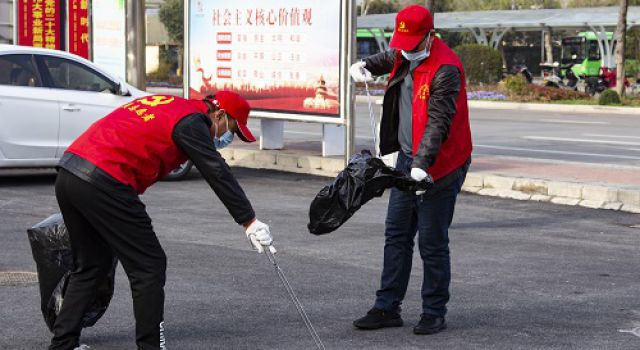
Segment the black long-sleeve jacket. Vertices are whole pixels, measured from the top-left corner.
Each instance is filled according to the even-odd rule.
[[[211,121],[207,116],[201,113],[197,113],[185,117],[176,124],[172,133],[173,142],[188,156],[239,225],[250,222],[255,216],[254,211],[244,192],[234,177],[224,159],[216,149],[213,143],[210,131]],[[134,191],[88,161],[72,153],[65,153],[58,166],[63,168],[86,181],[109,193],[123,193],[129,195],[137,195]]]
[[[430,97],[428,103],[428,122],[412,167],[419,167],[424,170],[434,163],[442,143],[446,140],[452,120],[456,112],[456,103],[461,87],[461,76],[456,66],[443,65],[436,73],[430,87]],[[383,113],[380,130],[380,150],[383,155],[391,153],[401,149],[398,140],[399,108],[399,96],[402,82],[409,72],[409,61],[404,59],[389,84],[385,93],[383,105]],[[390,73],[393,69],[396,51],[393,49],[365,58],[366,68],[374,75],[381,75]]]
[[[442,65],[436,73],[430,87],[430,95],[428,103],[428,122],[411,167],[423,169],[428,171],[428,167],[434,164],[441,146],[447,138],[451,124],[456,112],[456,102],[461,89],[461,75],[456,66],[448,65]],[[385,92],[383,103],[383,111],[380,128],[380,151],[384,155],[400,150],[400,145],[398,141],[399,111],[399,103],[401,87],[400,83],[409,73],[409,61],[402,59],[401,63],[389,84]],[[393,68],[397,50],[391,49],[390,50],[370,56],[364,59],[366,63],[365,68],[375,75],[382,75],[390,73]],[[436,182],[445,185],[459,176],[462,171],[466,172],[470,163],[470,159],[460,168]]]

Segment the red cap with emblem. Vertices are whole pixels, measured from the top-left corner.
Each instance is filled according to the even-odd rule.
[[[244,142],[255,142],[256,139],[247,126],[247,122],[249,117],[250,107],[247,101],[238,94],[231,91],[222,90],[217,92],[212,96],[208,96],[205,98],[221,109],[225,110],[232,119],[236,120],[238,127],[238,135]]]
[[[398,12],[396,19],[396,26],[390,45],[391,48],[409,51],[415,49],[422,40],[427,34],[429,32],[434,29],[433,19],[429,10],[422,6],[418,5],[411,5]]]

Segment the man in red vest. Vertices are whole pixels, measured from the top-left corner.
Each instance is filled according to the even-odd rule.
[[[247,102],[237,94],[229,91],[221,91],[202,100],[189,100],[174,96],[159,95],[142,97],[120,107],[96,122],[69,147],[58,165],[59,172],[55,186],[57,198],[69,235],[75,266],[68,283],[63,304],[54,325],[50,350],[81,348],[79,344],[83,315],[94,300],[97,287],[111,267],[114,256],[120,261],[130,281],[136,324],[136,341],[138,349],[166,349],[163,323],[166,256],[155,234],[149,217],[138,195],[190,158],[238,224],[243,225],[248,238],[259,252],[268,249],[275,252],[268,226],[256,219],[252,206],[218,150],[228,145],[236,135],[246,142],[254,142],[255,138],[247,127],[250,108]]]
[[[390,196],[385,233],[384,261],[381,282],[373,308],[363,317],[354,322],[354,326],[363,329],[403,326],[399,309],[406,292],[411,270],[415,234],[419,232],[418,243],[424,269],[422,289],[423,310],[420,321],[414,328],[415,334],[433,334],[445,329],[446,305],[449,299],[450,265],[448,230],[453,217],[455,203],[470,164],[472,147],[463,67],[454,52],[435,35],[432,16],[426,8],[412,4],[397,14],[395,31],[390,44],[391,50],[368,57],[352,65],[350,72],[355,81],[369,81],[372,75],[390,74],[384,98],[380,132],[380,152],[384,155],[399,151],[396,168],[411,174],[414,179],[420,181],[431,175],[436,184],[427,192],[413,193],[393,189]]]

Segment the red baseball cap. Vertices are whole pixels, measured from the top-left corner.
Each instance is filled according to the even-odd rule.
[[[249,117],[250,107],[247,101],[238,94],[231,91],[221,90],[223,91],[218,91],[211,97],[207,97],[207,99],[220,108],[226,111],[230,117],[237,121],[238,128],[238,135],[244,142],[255,142],[256,139],[247,126],[247,122]]]
[[[391,48],[403,50],[407,51],[415,49],[428,32],[434,29],[433,19],[429,10],[422,6],[418,5],[410,5],[397,13],[396,20],[396,24],[393,36],[390,43]]]

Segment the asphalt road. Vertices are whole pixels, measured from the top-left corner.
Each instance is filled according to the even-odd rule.
[[[630,115],[613,115],[506,110],[471,109],[470,114],[472,131],[474,142],[474,155],[479,156],[494,156],[541,159],[546,160],[579,162],[625,166],[640,166],[640,118]],[[285,141],[320,141],[322,133],[320,125],[305,123],[285,123]],[[367,103],[356,103],[356,136],[358,145],[372,145],[373,140]],[[374,114],[377,118],[380,113],[380,106],[374,106]],[[251,125],[259,131],[259,121],[253,121]]]
[[[461,194],[451,233],[453,282],[448,318],[449,328],[439,335],[415,336],[410,330],[420,316],[419,288],[422,274],[417,253],[403,314],[405,327],[367,332],[354,330],[350,323],[370,309],[379,278],[387,197],[371,201],[337,232],[317,238],[306,232],[308,204],[327,179],[309,176],[248,169],[234,170],[252,201],[259,217],[271,225],[279,250],[278,259],[329,349],[640,349],[640,336],[619,331],[640,328],[640,228],[630,227],[640,224],[640,216],[618,212],[499,199]],[[187,181],[158,183],[143,197],[169,259],[166,310],[168,349],[313,349],[313,343],[265,257],[251,252],[243,234],[195,171]],[[51,175],[0,178],[0,271],[36,271],[24,230],[57,210]],[[44,349],[50,336],[40,315],[37,284],[0,286],[0,349]],[[134,330],[130,294],[125,276],[119,268],[114,299],[104,318],[95,327],[85,330],[83,340],[95,349],[133,349]]]

